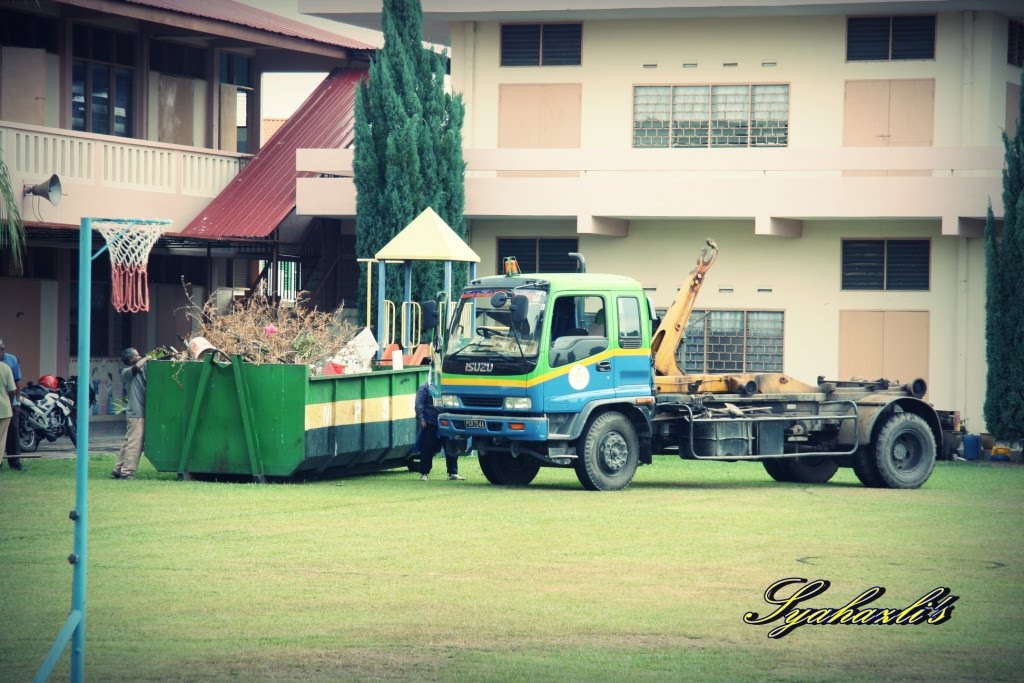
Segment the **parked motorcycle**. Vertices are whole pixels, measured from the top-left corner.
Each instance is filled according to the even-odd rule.
[[[22,452],[30,453],[36,451],[42,439],[52,442],[65,435],[69,437],[73,444],[77,445],[77,437],[75,401],[77,396],[77,377],[73,376],[68,379],[61,378],[50,375],[43,375],[36,384],[31,382],[20,393],[19,439]],[[94,392],[90,391],[90,403],[94,402]]]

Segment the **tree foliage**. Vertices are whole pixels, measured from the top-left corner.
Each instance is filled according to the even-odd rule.
[[[24,227],[19,206],[21,195],[14,186],[8,169],[4,160],[4,149],[0,145],[0,254],[7,262],[7,268],[12,275],[19,275],[22,271],[22,261],[25,243]]]
[[[464,111],[461,97],[445,92],[446,56],[422,47],[422,8],[419,0],[383,0],[382,24],[385,43],[370,65],[369,78],[361,82],[357,89],[354,165],[354,179],[357,192],[356,247],[357,258],[370,258],[429,205],[456,233],[465,238],[462,142],[461,133]],[[442,285],[442,264],[424,262],[413,265],[413,301],[433,300]],[[400,268],[389,267],[387,298],[401,302],[403,293]],[[360,272],[360,292],[366,292],[366,270]],[[366,305],[363,296],[359,296],[361,309]]]
[[[984,412],[987,429],[1000,441],[1018,441],[1024,439],[1024,78],[1022,78],[1022,91],[1018,106],[1018,117],[1015,132],[1004,131],[1003,138],[1005,152],[1002,196],[1004,215],[1002,234],[998,234],[992,211],[989,205],[985,231],[985,241],[987,276],[986,289],[986,355],[988,369]]]

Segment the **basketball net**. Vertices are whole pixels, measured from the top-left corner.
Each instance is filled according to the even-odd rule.
[[[110,256],[112,280],[112,300],[115,311],[135,313],[149,310],[148,268],[148,256],[155,243],[170,227],[170,221],[107,220],[93,220],[93,226],[106,240]]]

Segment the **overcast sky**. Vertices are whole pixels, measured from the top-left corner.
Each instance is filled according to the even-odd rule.
[[[302,74],[266,74],[263,79],[262,114],[264,118],[288,118],[327,74],[300,73]],[[379,46],[383,44],[383,36],[379,32],[297,13],[298,0],[237,0],[245,4],[366,43]]]

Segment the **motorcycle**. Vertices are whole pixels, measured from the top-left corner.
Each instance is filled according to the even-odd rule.
[[[77,395],[77,376],[67,379],[50,376],[42,376],[39,384],[30,382],[26,388],[21,391],[20,398],[19,440],[22,452],[29,453],[36,451],[42,439],[52,442],[65,435],[69,437],[73,444],[77,445],[77,436],[75,402]],[[94,392],[90,391],[90,404],[94,402]]]

